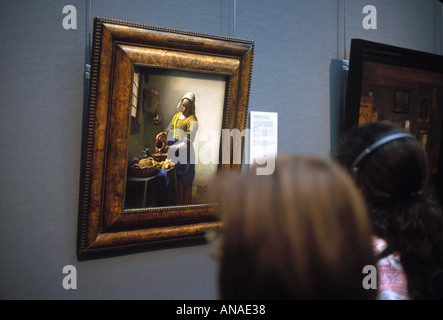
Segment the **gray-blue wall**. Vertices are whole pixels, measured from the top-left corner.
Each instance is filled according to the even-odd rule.
[[[0,299],[217,299],[216,264],[208,257],[206,245],[183,246],[87,261],[76,261],[76,242],[83,110],[84,106],[84,68],[88,51],[87,42],[89,15],[219,35],[255,40],[255,50],[250,105],[250,110],[279,112],[279,152],[306,153],[327,157],[340,123],[343,89],[341,65],[336,61],[349,58],[350,38],[360,38],[443,55],[442,6],[437,0],[166,0],[92,0],[89,11],[89,1],[71,0],[24,0],[14,1],[0,0],[0,183]],[[63,267],[70,264],[77,268],[78,289],[73,290],[62,289]],[[364,5],[373,4],[377,10],[377,30],[365,30],[362,25]],[[62,25],[64,5],[77,7],[77,30],[65,30]]]

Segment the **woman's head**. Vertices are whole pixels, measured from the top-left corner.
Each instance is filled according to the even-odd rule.
[[[221,246],[219,283],[221,299],[320,299],[349,298],[353,299],[372,298],[374,293],[362,287],[362,271],[364,266],[374,263],[370,239],[371,232],[364,204],[360,194],[349,177],[338,167],[324,160],[310,157],[287,156],[277,156],[275,171],[271,176],[255,175],[255,169],[242,174],[234,173],[219,176],[214,182],[212,190],[220,204],[220,212],[223,223],[223,241]]]
[[[187,116],[191,114],[195,113],[195,94],[192,92],[187,92],[181,99],[178,106],[179,111],[181,111],[184,116]]]
[[[357,183],[367,197],[380,201],[391,201],[397,199],[404,199],[421,191],[427,179],[428,174],[426,154],[420,143],[398,126],[386,123],[373,123],[355,129],[343,137],[339,142],[335,158],[354,175]],[[353,167],[355,160],[368,148],[388,137],[394,138],[374,149]],[[405,134],[400,136],[397,134]]]
[[[406,133],[402,128],[388,123],[373,123],[355,129],[341,138],[338,144],[335,156],[336,160],[351,172],[357,184],[365,196],[371,214],[375,224],[375,229],[379,236],[384,236],[384,231],[379,229],[383,227],[378,225],[385,220],[395,212],[400,210],[399,206],[406,206],[410,201],[420,197],[428,176],[426,153],[419,142],[411,136],[403,136],[394,138],[400,133]],[[353,163],[364,151],[387,137],[394,137],[393,139],[383,144],[366,154],[354,168]]]
[[[433,198],[426,194],[426,185],[428,177],[428,169],[426,153],[418,141],[409,137],[402,137],[385,143],[367,154],[358,164],[354,173],[354,178],[365,197],[375,234],[387,241],[388,245],[387,253],[395,251],[400,253],[401,264],[407,276],[408,290],[409,297],[417,299],[441,298],[443,294],[443,220],[440,208]],[[353,130],[342,138],[338,144],[335,157],[344,167],[351,169],[352,164],[365,149],[390,136],[400,133],[404,133],[403,129],[391,124],[381,123],[373,123]]]

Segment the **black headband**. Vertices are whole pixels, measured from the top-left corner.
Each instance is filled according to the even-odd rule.
[[[351,168],[351,172],[356,170],[357,165],[369,154],[377,148],[391,141],[403,138],[410,138],[415,139],[414,136],[408,133],[397,133],[385,137],[377,141],[363,151],[355,160],[352,164],[350,170]]]

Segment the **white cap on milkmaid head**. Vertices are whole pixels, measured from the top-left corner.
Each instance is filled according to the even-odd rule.
[[[193,92],[189,91],[181,98],[177,106],[177,111],[181,110],[180,109],[181,104],[182,100],[186,98],[191,101],[191,109],[193,114],[195,111],[195,94]]]
[[[195,101],[195,95],[194,93],[190,91],[191,92],[188,92],[183,96],[181,100],[183,100],[185,98],[189,99],[194,105]]]

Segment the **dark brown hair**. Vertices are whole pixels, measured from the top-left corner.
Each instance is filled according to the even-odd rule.
[[[360,162],[356,171],[351,173],[365,197],[375,234],[387,241],[388,247],[382,255],[387,255],[394,251],[400,252],[401,262],[407,276],[409,296],[415,299],[443,298],[443,220],[441,211],[437,202],[427,193],[428,167],[426,153],[419,142],[415,139],[403,138],[386,143],[370,153]],[[363,150],[383,138],[393,134],[405,132],[402,128],[386,123],[373,123],[353,130],[339,140],[335,154],[335,159],[346,168],[350,169],[352,163]]]
[[[352,181],[342,169],[325,160],[309,157],[282,155],[276,158],[275,171],[270,175],[256,175],[254,168],[242,174],[232,173],[219,176],[213,181],[210,190],[220,205],[220,213],[223,223],[223,241],[221,246],[219,280],[220,298],[225,299],[370,299],[375,297],[375,290],[363,289],[362,282],[365,275],[362,272],[364,265],[375,265],[370,238],[372,232],[363,199]]]

